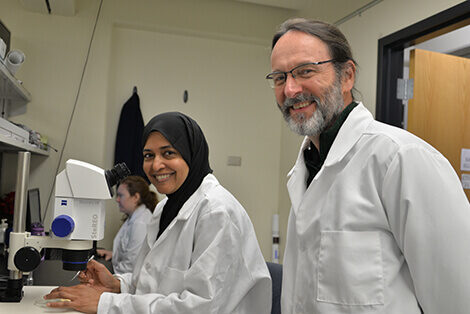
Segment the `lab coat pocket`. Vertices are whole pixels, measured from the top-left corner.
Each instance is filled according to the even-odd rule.
[[[186,271],[182,271],[174,268],[169,267],[165,267],[160,275],[160,279],[158,284],[159,288],[158,290],[160,294],[168,295],[171,293],[182,293],[184,286],[184,279]]]
[[[318,260],[318,278],[317,301],[346,305],[384,305],[384,287],[383,268],[380,237],[378,232],[323,231],[321,231],[321,242]]]

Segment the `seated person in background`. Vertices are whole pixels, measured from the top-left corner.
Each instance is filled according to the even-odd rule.
[[[147,237],[138,256],[133,273],[112,276],[105,266],[92,260],[88,264],[87,270],[79,275],[82,284],[71,287],[58,287],[46,295],[44,299],[65,298],[71,301],[48,303],[49,307],[67,307],[87,313],[177,313],[266,314],[271,312],[271,279],[265,262],[260,250],[252,223],[241,204],[216,180],[209,165],[208,146],[200,127],[193,119],[180,113],[171,112],[155,116],[145,127],[143,137],[144,171],[159,192],[168,196],[158,203],[147,230]]]
[[[119,205],[119,210],[127,216],[125,221],[116,235],[113,242],[113,251],[101,249],[97,249],[97,255],[108,261],[112,259],[113,270],[116,274],[132,272],[134,267],[137,256],[147,233],[147,228],[146,226],[152,217],[152,213],[157,203],[156,193],[151,191],[147,182],[141,176],[129,176],[120,181],[117,191],[116,200]]]

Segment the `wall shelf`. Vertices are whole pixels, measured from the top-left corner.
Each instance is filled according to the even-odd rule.
[[[26,112],[26,104],[31,101],[31,95],[13,75],[9,71],[1,59],[0,60],[0,110],[6,113],[4,117],[12,116]],[[18,140],[11,136],[7,136],[3,134],[0,134],[0,152],[9,152],[28,151],[34,154],[48,156],[50,151],[44,150],[30,144]]]
[[[30,144],[28,144],[18,141],[13,138],[4,136],[5,135],[0,134],[0,152],[9,152],[28,151],[34,154],[46,156],[50,155],[48,150],[44,150]]]
[[[7,116],[12,116],[26,112],[26,104],[31,101],[31,95],[22,85],[10,72],[6,67],[0,58],[0,106],[6,105],[7,107],[2,109],[7,113]]]

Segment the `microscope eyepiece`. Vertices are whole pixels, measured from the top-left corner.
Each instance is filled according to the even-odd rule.
[[[105,174],[106,180],[110,189],[121,180],[126,177],[130,175],[130,171],[125,163],[121,163],[114,165],[114,167],[113,168],[109,170],[105,170]]]

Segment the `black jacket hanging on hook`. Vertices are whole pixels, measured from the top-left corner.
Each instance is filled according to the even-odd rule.
[[[140,100],[135,86],[133,92],[133,93],[123,106],[121,111],[117,133],[115,149],[115,163],[125,162],[129,169],[133,175],[140,175],[148,181],[142,167],[143,162],[142,147],[142,136],[144,124],[140,107]]]

